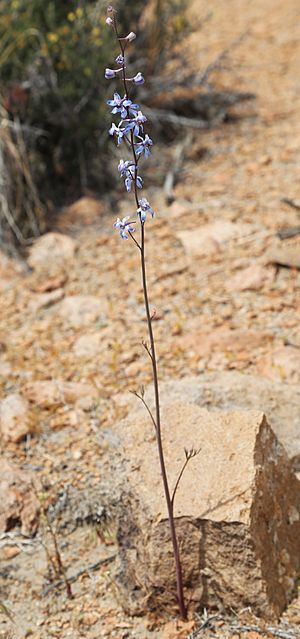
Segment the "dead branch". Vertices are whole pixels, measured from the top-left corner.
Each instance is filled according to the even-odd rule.
[[[67,578],[69,583],[74,583],[79,577],[83,575],[98,569],[101,566],[111,562],[115,559],[116,555],[117,554],[113,554],[86,567],[82,568],[73,575]],[[64,580],[62,579],[50,585],[43,589],[42,594],[43,597],[53,590],[59,588],[65,584]]]
[[[300,226],[294,226],[296,227],[286,228],[282,229],[277,232],[277,236],[282,240],[294,237],[298,235],[300,235]]]
[[[174,191],[174,187],[183,165],[185,154],[186,149],[191,145],[192,141],[192,135],[190,132],[186,137],[184,141],[181,142],[176,146],[174,154],[174,160],[172,164],[172,168],[170,170],[167,174],[165,179],[164,188],[165,198],[168,205],[172,204],[175,198]]]

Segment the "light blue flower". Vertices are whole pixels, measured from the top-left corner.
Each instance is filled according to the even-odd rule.
[[[134,227],[131,224],[130,220],[130,216],[125,216],[123,219],[117,218],[117,220],[113,225],[116,229],[120,230],[120,235],[122,239],[128,239],[128,233],[134,233],[135,231]]]
[[[144,154],[146,158],[150,156],[151,152],[150,153],[150,148],[153,144],[152,140],[151,139],[147,133],[144,138],[143,138],[139,136],[140,142],[138,142],[135,146],[135,152],[137,156],[139,156],[144,153]]]
[[[154,215],[154,211],[150,205],[147,199],[143,197],[139,201],[139,207],[137,210],[138,215],[140,216],[141,222],[145,223],[146,219],[147,213],[151,213],[150,214],[153,219]]]

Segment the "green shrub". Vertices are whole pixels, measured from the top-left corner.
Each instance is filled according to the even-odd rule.
[[[110,185],[110,179],[107,145],[107,130],[110,120],[106,105],[107,98],[111,96],[112,86],[104,81],[104,68],[113,64],[114,54],[112,50],[110,29],[105,24],[107,1],[100,0],[0,0],[0,92],[1,112],[12,124],[10,135],[17,148],[19,143],[14,131],[21,130],[24,141],[22,156],[27,153],[26,163],[32,184],[44,204],[50,202],[57,204],[76,197],[88,188],[100,191]],[[187,0],[150,0],[143,2],[132,0],[116,0],[114,4],[119,12],[119,21],[124,29],[136,30],[143,15],[142,31],[138,39],[135,55],[138,59],[148,57],[148,74],[159,69],[165,53],[170,47],[174,33],[179,33],[183,26],[182,9]],[[15,200],[24,201],[24,197],[7,193],[5,199],[11,203],[12,215]],[[25,237],[33,234],[28,224]],[[21,225],[22,213],[19,209],[18,220]],[[13,173],[9,182],[13,186],[14,178]],[[33,201],[32,192],[26,202]],[[27,180],[23,188],[27,190]]]

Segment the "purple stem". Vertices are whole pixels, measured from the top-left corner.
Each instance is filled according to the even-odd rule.
[[[155,399],[155,428],[159,459],[164,491],[166,502],[176,571],[177,593],[177,600],[181,618],[186,620],[187,614],[184,596],[182,570],[174,516],[174,498],[175,494],[171,497],[165,462],[162,439],[161,428],[160,403],[159,394],[158,372],[155,343],[150,311],[147,282],[145,251],[145,232],[144,223],[140,218],[141,226],[141,234],[140,245],[130,232],[130,237],[134,240],[140,251],[141,259],[142,280],[144,300],[149,338],[150,339],[153,380]],[[115,13],[113,18],[114,28],[124,60],[122,70],[122,78],[127,100],[129,96],[125,72],[125,48],[123,44],[124,41],[119,39]],[[137,188],[138,156],[137,158],[134,145],[134,135],[132,129],[130,132],[131,146],[135,168],[134,187],[134,194],[137,208],[139,208],[139,204]]]

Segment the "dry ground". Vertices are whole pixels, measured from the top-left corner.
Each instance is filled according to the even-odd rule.
[[[158,162],[149,172],[152,182],[147,194],[158,215],[148,225],[149,288],[158,317],[155,326],[161,379],[177,378],[207,370],[238,369],[247,372],[270,375],[296,385],[300,378],[293,356],[300,344],[300,270],[269,266],[268,251],[280,243],[275,233],[281,228],[299,224],[299,212],[283,203],[281,198],[299,199],[300,96],[297,76],[300,64],[300,6],[298,0],[230,0],[209,2],[212,17],[182,43],[189,66],[196,72],[244,33],[226,60],[226,68],[217,70],[210,78],[217,87],[256,92],[256,101],[235,109],[237,118],[206,133],[196,132],[176,192],[176,202],[168,209],[157,185],[172,158],[173,148],[154,148]],[[150,382],[150,367],[140,343],[145,334],[138,256],[131,242],[124,242],[113,232],[106,202],[99,222],[72,226],[65,220],[64,231],[77,240],[79,248],[72,266],[63,273],[55,264],[46,264],[44,269],[27,274],[6,268],[1,286],[0,342],[4,345],[0,375],[1,395],[22,390],[27,382],[48,379],[62,379],[92,383],[99,390],[98,401],[91,407],[78,409],[64,402],[46,410],[33,404],[32,413],[36,435],[24,443],[4,446],[1,455],[30,470],[53,501],[71,488],[78,496],[95,492],[103,471],[102,460],[107,444],[102,433],[124,413],[114,398],[125,389]],[[127,619],[116,600],[113,584],[113,560],[83,574],[73,585],[75,598],[68,602],[63,591],[43,593],[47,569],[45,555],[39,537],[27,545],[17,532],[2,541],[0,573],[1,598],[14,614],[15,624],[1,616],[0,637],[63,638],[138,637],[187,637],[192,630],[191,625],[180,631],[165,616],[157,628],[154,619]],[[64,295],[90,294],[104,301],[101,321],[77,328],[59,314],[59,303],[36,311],[33,303],[46,281],[58,274]],[[100,541],[93,525],[77,526],[76,499],[68,518],[76,523],[73,533],[68,526],[59,539],[69,575],[115,553],[111,538]],[[220,221],[233,223],[238,234],[223,243],[220,236],[211,241],[209,253],[190,255],[189,240],[206,225]],[[242,338],[242,347],[230,346],[202,356],[203,332],[214,333],[219,328],[235,330],[234,343]],[[242,269],[259,265],[260,280],[255,290],[242,290],[235,277]],[[100,345],[93,355],[79,356],[75,346],[80,336],[100,333]],[[240,632],[219,619],[214,629],[201,631],[209,636],[237,636]],[[295,348],[281,353],[280,364],[269,372],[267,356],[291,343]],[[285,619],[287,626],[296,629],[300,619],[299,605],[294,603]],[[19,546],[21,551],[14,559],[6,559],[4,545],[9,543]],[[207,3],[197,0],[192,5],[197,16],[207,14]],[[284,245],[300,247],[299,239],[284,241]],[[196,159],[201,146],[207,149],[202,159]],[[246,612],[239,624],[250,623]],[[251,639],[259,636],[252,630]],[[180,234],[192,230],[191,236]]]

